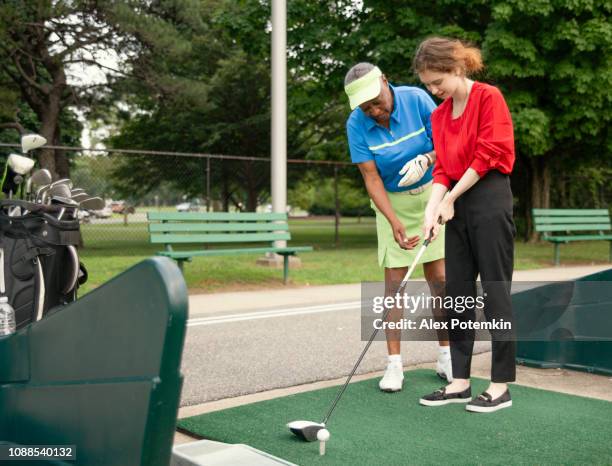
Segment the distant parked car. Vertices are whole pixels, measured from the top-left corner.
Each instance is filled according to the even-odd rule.
[[[113,212],[111,208],[112,207],[107,206],[100,210],[98,210],[92,211],[92,214],[97,218],[103,218],[101,219],[109,218],[112,216]]]
[[[110,203],[110,207],[113,213],[127,214],[131,214],[135,213],[135,209],[134,207],[129,205],[124,201],[114,201]]]
[[[126,204],[125,201],[115,201],[111,202],[110,207],[113,213],[122,213],[125,208]]]
[[[196,212],[200,210],[200,206],[199,203],[191,202],[185,202],[177,205],[176,206],[176,210],[179,212],[187,212],[192,211]]]

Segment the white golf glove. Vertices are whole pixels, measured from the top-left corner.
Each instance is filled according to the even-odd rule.
[[[406,163],[399,173],[400,175],[404,175],[398,184],[399,187],[403,187],[412,185],[420,180],[424,176],[429,166],[430,160],[425,154],[421,154]]]

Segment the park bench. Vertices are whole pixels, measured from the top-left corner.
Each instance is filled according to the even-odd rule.
[[[178,262],[179,267],[183,270],[183,263],[197,256],[212,256],[257,253],[275,253],[283,256],[284,261],[283,274],[284,283],[287,283],[289,268],[289,257],[298,253],[312,251],[311,246],[293,247],[274,247],[274,241],[291,239],[286,213],[254,213],[194,212],[176,213],[152,212],[148,214],[150,239],[151,243],[164,244],[166,249],[156,254],[172,258]],[[195,250],[174,250],[174,245],[199,244],[202,248]],[[208,248],[209,245],[224,244],[241,245],[241,247]],[[264,246],[255,243],[271,243]]]
[[[610,241],[610,256],[608,260],[612,261],[612,228],[608,209],[533,209],[533,217],[536,231],[542,233],[542,239],[554,243],[554,264],[559,266],[560,260],[559,248],[561,243],[567,243],[573,241],[588,241],[599,240]],[[550,233],[555,233],[554,237]]]

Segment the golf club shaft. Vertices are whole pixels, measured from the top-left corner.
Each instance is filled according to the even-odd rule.
[[[376,336],[378,332],[379,328],[375,328],[370,337],[353,368],[342,387],[338,392],[335,399],[322,422],[326,427],[328,421],[332,414],[336,406],[343,394]],[[431,234],[424,242],[417,254],[411,266],[404,277],[396,293],[397,295],[402,291],[427,247],[431,241]],[[387,308],[382,317],[382,322],[385,322],[390,312],[393,308]]]

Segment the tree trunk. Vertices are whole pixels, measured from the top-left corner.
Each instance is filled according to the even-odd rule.
[[[43,115],[38,115],[42,122],[40,133],[52,146],[55,142],[55,136],[58,122],[59,114],[53,114],[47,110]],[[58,174],[57,173],[55,157],[55,150],[43,146],[40,150],[39,160],[40,168],[45,168],[50,171],[53,179],[57,179]]]
[[[255,177],[251,170],[247,179],[247,200],[246,211],[251,212],[255,212],[257,207],[258,201],[258,189],[257,189]]]
[[[70,170],[68,160],[65,150],[55,149],[55,165],[58,177],[61,178],[70,178]],[[61,145],[61,129],[59,125],[56,128],[54,136],[53,144],[57,146]]]
[[[226,170],[225,164],[221,160],[222,168],[222,202],[223,206],[222,210],[227,213],[229,210],[230,195],[231,195],[229,188],[229,181]]]
[[[44,101],[37,112],[39,118],[42,123],[41,128],[41,135],[46,138],[50,145],[56,145],[60,143],[59,137],[60,133],[59,120],[62,109],[61,95],[66,85],[65,75],[61,68],[54,77],[54,88]],[[39,159],[41,168],[46,168],[51,172],[53,179],[58,179],[59,175],[58,170],[65,167],[58,167],[57,163],[56,152],[55,150],[42,147]]]
[[[550,188],[551,180],[549,162],[549,157],[545,156],[533,157],[529,158],[530,176],[530,183],[531,191],[529,201],[526,205],[526,218],[527,222],[526,235],[526,240],[532,243],[537,241],[539,235],[535,231],[531,212],[533,208],[550,208]]]

